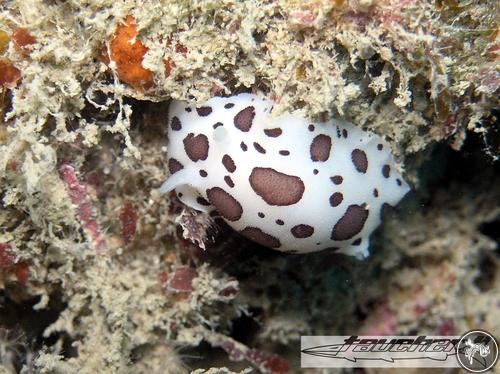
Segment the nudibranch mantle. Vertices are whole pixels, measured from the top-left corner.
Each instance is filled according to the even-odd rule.
[[[363,257],[368,256],[369,236],[380,223],[385,213],[409,191],[409,186],[396,170],[389,145],[380,137],[341,120],[332,119],[324,123],[315,123],[291,114],[272,116],[273,102],[253,94],[240,94],[229,98],[214,97],[199,108],[174,99],[169,107],[168,124],[168,167],[171,175],[161,188],[161,192],[175,191],[182,202],[193,209],[209,213],[215,211],[236,231],[257,243],[277,250],[294,253],[305,253],[331,248],[341,253]]]

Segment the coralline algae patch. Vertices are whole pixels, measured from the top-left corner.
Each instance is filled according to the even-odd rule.
[[[7,58],[3,56],[6,51],[11,40],[19,53],[25,58],[29,57],[34,45],[37,43],[37,39],[25,28],[16,28],[11,35],[0,28],[0,86],[11,89],[17,86],[22,76],[21,71]]]
[[[291,114],[275,117],[270,114],[273,108],[273,102],[252,94],[241,94],[230,98],[213,98],[201,107],[194,107],[184,102],[174,101],[170,105],[168,122],[169,128],[168,165],[171,176],[161,188],[163,193],[175,189],[180,200],[191,208],[208,213],[217,212],[236,231],[262,245],[285,252],[310,252],[331,248],[343,253],[363,257],[368,254],[369,236],[380,223],[386,211],[400,200],[410,189],[395,168],[389,145],[376,135],[364,131],[349,123],[333,119],[325,123],[312,123]]]

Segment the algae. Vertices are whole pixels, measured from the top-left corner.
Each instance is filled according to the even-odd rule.
[[[498,303],[498,250],[487,227],[498,227],[498,198],[491,163],[498,158],[497,130],[499,78],[498,63],[498,1],[438,1],[406,0],[212,1],[74,1],[10,0],[0,3],[1,55],[22,72],[20,81],[2,87],[0,135],[0,328],[8,332],[0,336],[0,372],[80,373],[103,372],[232,372],[252,365],[265,372],[284,372],[284,365],[267,354],[277,352],[290,362],[291,373],[299,370],[297,343],[301,334],[327,334],[360,331],[395,333],[450,331],[457,333],[478,326],[493,332],[500,330],[492,311]],[[174,196],[161,196],[157,190],[167,175],[165,118],[170,98],[200,103],[212,96],[252,90],[274,99],[277,113],[291,111],[317,120],[334,115],[381,134],[391,143],[409,179],[418,190],[380,230],[374,241],[372,257],[364,263],[327,253],[289,257],[256,247],[195,212],[185,210]],[[152,72],[154,84],[144,89],[121,82],[115,61],[108,61],[116,28],[130,15],[137,21],[137,37],[147,48],[141,65]],[[439,156],[439,147],[451,147],[463,157],[470,153],[486,157],[468,172],[466,181],[454,176],[451,188],[446,180],[431,178],[432,174],[461,167],[454,155]],[[54,316],[37,336],[6,312],[29,301],[27,315],[50,310]],[[234,350],[217,355],[206,344],[231,344],[248,355],[242,366],[233,366]],[[28,49],[16,43],[13,34],[23,27],[37,40]],[[12,331],[25,328],[26,341],[16,342]],[[188,267],[191,278],[176,279],[179,269]],[[198,346],[205,357],[197,360],[188,356]],[[175,290],[165,286],[174,280],[181,284]],[[251,348],[260,361],[248,359]],[[481,139],[467,148],[467,141]]]

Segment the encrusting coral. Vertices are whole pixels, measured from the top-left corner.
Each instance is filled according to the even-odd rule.
[[[96,0],[56,2],[37,0],[7,0],[0,4],[0,113],[0,329],[24,330],[30,349],[0,364],[0,372],[14,367],[39,372],[82,373],[156,372],[185,373],[190,369],[223,366],[238,372],[250,365],[264,372],[298,371],[296,344],[301,334],[331,334],[363,330],[375,332],[442,331],[459,333],[470,326],[499,331],[491,311],[496,304],[498,260],[492,239],[482,232],[482,225],[495,225],[497,197],[490,185],[460,180],[450,193],[447,186],[429,180],[447,164],[433,149],[438,141],[457,149],[475,132],[480,138],[472,152],[484,150],[490,159],[498,158],[495,112],[499,90],[497,1],[433,2],[417,0],[334,1],[172,1]],[[288,112],[317,123],[334,116],[376,133],[387,141],[417,192],[430,185],[434,199],[415,194],[372,238],[373,256],[363,262],[329,253],[286,255],[259,248],[182,205],[172,193],[166,197],[158,191],[168,172],[166,136],[169,100],[181,100],[195,107],[215,96],[237,95],[242,92],[257,93],[273,101],[275,115]],[[225,354],[212,360],[211,347],[221,347]],[[203,359],[191,359],[192,348],[199,346]],[[492,166],[480,164],[484,181],[492,177],[485,172]],[[432,165],[424,176],[419,171],[429,158]],[[38,321],[39,313],[49,313],[52,317]]]

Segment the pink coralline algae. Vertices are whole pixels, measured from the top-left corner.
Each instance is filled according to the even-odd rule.
[[[168,273],[165,272],[160,274],[160,280],[164,288],[168,292],[189,292],[193,291],[192,281],[199,275],[196,269],[186,266],[179,266],[174,268],[172,272]]]
[[[261,350],[250,348],[241,343],[236,341],[230,337],[221,334],[211,333],[204,337],[212,346],[221,348],[228,353],[230,359],[234,361],[248,360],[250,362],[264,373],[283,374],[288,373],[290,369],[290,363],[282,357],[276,354],[266,352]]]
[[[133,203],[128,200],[121,209],[120,212],[119,217],[121,225],[121,231],[125,244],[127,244],[131,242],[135,236],[137,228],[137,224],[138,218],[137,209]]]
[[[87,193],[86,185],[81,183],[77,177],[75,168],[68,164],[63,164],[60,169],[62,177],[71,200],[77,207],[77,215],[82,224],[82,225],[93,240],[94,244],[97,249],[101,249],[104,245],[105,239],[102,233],[102,231],[95,217],[94,207]]]

